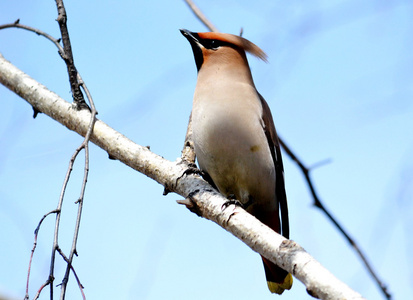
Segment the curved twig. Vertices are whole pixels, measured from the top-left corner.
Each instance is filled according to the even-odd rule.
[[[59,55],[62,56],[64,52],[63,48],[60,44],[61,39],[57,39],[43,31],[40,30],[36,28],[21,24],[20,23],[20,18],[13,23],[6,24],[2,25],[0,25],[0,30],[8,28],[18,28],[26,30],[32,32],[36,33],[36,34],[44,37],[52,42],[57,47],[59,51]]]
[[[43,216],[39,222],[34,232],[35,236],[32,251],[31,249],[31,254],[29,262],[26,285],[26,293],[24,299],[27,300],[29,299],[29,282],[31,270],[32,261],[37,244],[38,232],[39,234],[40,227],[45,218],[51,214],[55,213],[59,213],[58,212],[57,210],[53,210]],[[46,286],[47,284],[43,285]]]

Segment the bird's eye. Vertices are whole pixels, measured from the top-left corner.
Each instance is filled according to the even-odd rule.
[[[205,47],[209,49],[216,50],[219,46],[220,48],[221,44],[220,41],[216,40],[206,40],[204,44]]]

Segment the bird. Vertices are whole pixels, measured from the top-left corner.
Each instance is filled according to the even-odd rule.
[[[246,55],[247,52],[265,61],[267,57],[263,50],[245,38],[233,34],[213,32],[194,32],[184,29],[179,30],[190,43],[198,72],[192,107],[192,129],[194,148],[199,167],[206,180],[222,194],[229,199],[238,201],[241,206],[265,224],[288,239],[289,235],[289,225],[283,166],[280,147],[271,112],[267,103],[256,89]],[[280,294],[292,287],[292,275],[262,256],[267,283],[270,292]]]

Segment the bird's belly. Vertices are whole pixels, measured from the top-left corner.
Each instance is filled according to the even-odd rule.
[[[275,203],[275,175],[274,164],[265,134],[260,121],[260,117],[247,110],[240,114],[236,108],[221,104],[216,106],[210,104],[206,110],[200,107],[193,111],[193,134],[195,150],[200,168],[208,173],[221,193],[227,196],[234,196],[243,203],[249,202],[253,197],[255,202],[266,202],[270,199]]]

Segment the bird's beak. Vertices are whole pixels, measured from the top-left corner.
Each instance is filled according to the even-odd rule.
[[[194,32],[190,32],[189,30],[184,29],[180,29],[180,31],[185,38],[187,39],[190,44],[193,51],[194,56],[197,68],[198,72],[199,71],[203,63],[203,54],[202,49],[204,48],[202,44],[200,42],[199,36],[198,34]]]
[[[199,41],[196,36],[196,33],[190,32],[189,30],[185,29],[180,29],[180,31],[185,38],[192,44],[194,43],[196,44],[200,44]]]

